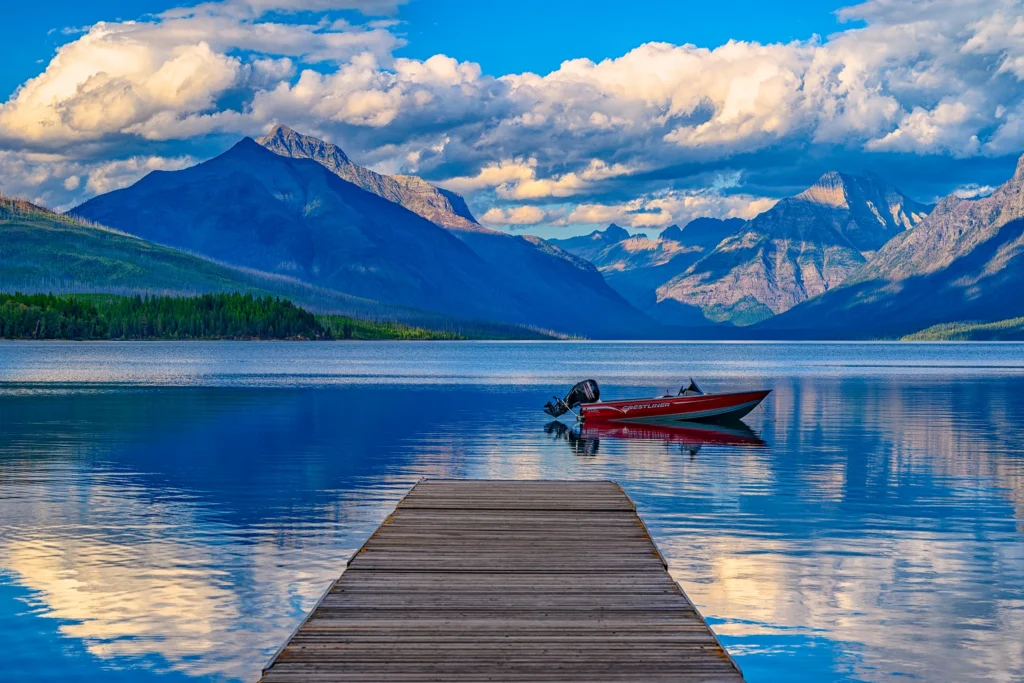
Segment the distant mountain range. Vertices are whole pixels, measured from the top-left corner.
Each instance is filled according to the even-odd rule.
[[[280,125],[258,141],[247,138],[214,159],[180,171],[151,173],[130,187],[94,198],[64,216],[28,203],[0,198],[0,289],[177,293],[245,291],[283,296],[315,310],[450,330],[462,324],[492,325],[497,336],[513,336],[517,328],[597,338],[711,337],[732,338],[1008,338],[1019,333],[1024,304],[1016,294],[1024,279],[1024,159],[1011,179],[987,197],[971,200],[950,196],[933,207],[914,201],[877,177],[828,172],[804,192],[784,199],[752,220],[701,218],[650,237],[615,226],[559,241],[507,234],[481,226],[462,197],[413,176],[387,176],[358,165],[336,146]]]
[[[675,225],[665,228],[657,238],[650,238],[643,234],[633,235],[620,226],[612,224],[602,231],[594,231],[588,235],[559,240],[548,240],[553,244],[593,263],[599,268],[609,285],[640,310],[659,315],[665,310],[656,308],[658,287],[682,273],[725,238],[740,228],[743,223],[742,219],[719,219],[703,217],[692,221],[683,228]],[[690,322],[671,318],[667,316],[669,322]]]
[[[932,208],[914,201],[875,176],[859,177],[831,171],[802,193],[779,201],[774,207],[750,220],[698,218],[683,228],[672,225],[656,239],[632,235],[614,223],[608,229],[554,243],[582,257],[592,259],[612,286],[634,305],[664,323],[689,326],[728,325],[751,325],[776,315],[841,284],[889,240],[920,223]]]
[[[248,137],[220,156],[182,171],[152,173],[130,187],[94,198],[73,210],[73,214],[158,243],[198,253],[227,263],[285,275],[346,294],[453,315],[520,324],[590,337],[625,337],[658,335],[657,325],[610,289],[594,266],[540,241],[491,231],[476,223],[461,197],[407,176],[386,177],[352,163],[339,148],[279,126],[259,144]]]
[[[657,288],[658,307],[697,309],[708,321],[747,325],[765,320],[839,285],[891,238],[917,225],[932,208],[918,203],[876,177],[856,177],[834,172],[823,175],[813,186],[798,195],[780,200],[775,206],[746,223],[681,274]]]
[[[912,230],[898,234],[838,287],[756,327],[761,335],[823,338],[857,338],[902,337],[942,323],[991,323],[1024,316],[1024,224],[1024,157],[1020,159],[1013,176],[987,197],[969,200],[951,195],[942,200],[928,217]]]
[[[579,236],[563,239],[550,239],[548,242],[596,265],[602,260],[601,255],[603,251],[631,237],[630,233],[624,228],[613,223],[604,230],[596,230],[587,235]]]

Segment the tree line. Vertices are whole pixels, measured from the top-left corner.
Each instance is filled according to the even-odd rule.
[[[375,321],[352,318],[347,316],[329,315],[321,315],[316,318],[333,338],[344,340],[455,340],[465,338],[456,332],[438,330],[432,330],[390,321]]]
[[[204,339],[328,339],[334,336],[317,321],[313,314],[277,297],[235,293],[216,293],[190,297],[156,296],[71,295],[0,293],[0,339],[79,339],[83,340]]]

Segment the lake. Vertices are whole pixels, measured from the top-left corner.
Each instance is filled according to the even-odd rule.
[[[1015,681],[1024,673],[1024,344],[895,344],[354,342],[350,343],[9,343],[0,345],[0,641],[5,642],[5,674],[12,680],[63,681],[80,677],[111,681],[251,681],[353,554],[408,489],[422,476],[498,478],[612,478],[634,499],[676,578],[741,666],[748,681]],[[539,406],[587,376],[600,381],[604,398],[674,391],[692,376],[706,390],[773,388],[763,407],[745,418],[746,430],[593,432],[550,421]]]

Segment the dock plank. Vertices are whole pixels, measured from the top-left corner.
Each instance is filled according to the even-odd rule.
[[[450,480],[425,480],[415,485],[354,558],[263,672],[262,683],[370,681],[409,682],[438,681],[668,681],[711,683],[742,683],[742,675],[696,609],[670,576],[631,500],[615,482]]]

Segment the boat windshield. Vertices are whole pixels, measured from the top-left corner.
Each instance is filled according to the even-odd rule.
[[[688,387],[687,385],[683,385],[680,389],[678,396],[704,395],[704,392],[696,384],[691,377]]]

